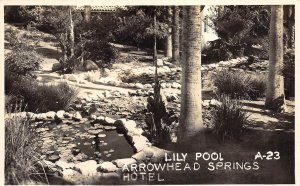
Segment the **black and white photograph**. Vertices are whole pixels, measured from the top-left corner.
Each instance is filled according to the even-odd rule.
[[[2,184],[9,185],[144,185],[227,184],[297,184],[297,163],[295,123],[295,81],[295,47],[296,13],[297,3],[284,3],[244,5],[232,4],[206,4],[201,1],[189,4],[148,4],[107,4],[84,1],[60,5],[23,3],[14,5],[5,0],[1,7],[3,12],[1,26],[2,38],[3,110],[3,166]]]

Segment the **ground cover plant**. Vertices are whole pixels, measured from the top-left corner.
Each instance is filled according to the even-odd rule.
[[[221,102],[215,106],[211,113],[212,113],[212,118],[213,132],[217,137],[217,138],[221,140],[230,139],[239,139],[244,128],[244,126],[247,122],[247,113],[245,113],[242,109],[243,105],[238,102],[238,100],[234,100],[229,97],[225,95],[222,95],[217,99]]]

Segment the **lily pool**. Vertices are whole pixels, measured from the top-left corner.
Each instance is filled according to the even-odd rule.
[[[84,117],[81,122],[65,119],[61,122],[49,121],[42,123],[43,122],[35,123],[43,125],[38,127],[37,131],[41,139],[41,150],[46,159],[54,162],[60,159],[70,162],[78,162],[93,159],[99,162],[104,161],[111,161],[117,159],[129,157],[133,156],[133,149],[126,139],[123,134],[117,132],[116,127],[112,126],[105,126],[98,123],[92,123]]]

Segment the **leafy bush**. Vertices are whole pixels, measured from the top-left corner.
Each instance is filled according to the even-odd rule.
[[[27,105],[27,111],[35,112],[39,112],[56,111],[69,108],[70,104],[74,101],[78,93],[78,90],[69,86],[68,84],[63,82],[56,84],[40,84],[35,81],[26,79],[22,79],[21,81],[14,83],[10,92],[9,91],[9,95],[13,95],[18,100],[23,100]]]
[[[16,74],[16,75],[29,76],[33,76],[33,71],[34,71],[38,69],[41,62],[42,62],[42,58],[34,51],[27,51],[22,50],[18,51],[14,51],[8,54],[6,58],[5,59],[5,66],[7,69],[9,71]]]
[[[18,184],[22,184],[22,182],[35,178],[35,180],[40,178],[40,173],[36,166],[37,166],[39,160],[39,156],[38,152],[39,148],[38,143],[39,145],[38,139],[39,140],[34,128],[30,127],[29,121],[21,118],[20,116],[13,116],[5,119],[5,184],[11,184],[9,185]],[[10,115],[10,113],[7,114]]]
[[[290,53],[289,53],[285,55],[284,64],[283,73],[284,77],[285,95],[287,97],[294,97],[295,95],[295,58],[294,54]]]
[[[93,41],[86,42],[84,46],[84,50],[86,54],[84,58],[87,59],[97,62],[95,63],[101,68],[107,68],[111,67],[114,61],[118,56],[118,50],[114,48],[108,42],[104,42],[98,41],[93,40]]]
[[[259,97],[265,96],[264,95],[266,87],[266,81],[264,76],[262,75],[254,74],[256,75],[251,74],[247,74],[239,72],[231,72],[227,70],[223,70],[223,71],[218,72],[215,76],[213,80],[214,85],[217,89],[217,94],[221,95],[225,94],[232,98],[256,99]]]
[[[222,140],[229,139],[239,139],[240,136],[243,129],[244,124],[246,124],[247,120],[248,117],[246,113],[242,111],[242,106],[237,100],[233,100],[228,97],[229,96],[222,95],[217,99],[219,100],[221,104],[217,104],[213,110],[212,111],[212,115],[213,133],[216,134],[217,138]]]

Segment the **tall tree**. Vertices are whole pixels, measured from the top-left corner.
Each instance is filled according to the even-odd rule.
[[[167,35],[165,39],[165,56],[168,57],[172,57],[172,28],[171,26],[172,22],[172,18],[171,7],[167,7],[167,17],[168,31]]]
[[[295,37],[295,6],[293,5],[285,5],[283,6],[284,12],[284,16],[285,24],[287,29],[286,33],[287,37],[286,45],[287,43],[287,48],[294,49]]]
[[[271,7],[271,15],[269,41],[270,39],[269,56],[269,66],[268,79],[266,96],[265,107],[268,109],[278,112],[284,112],[286,108],[285,104],[284,87],[284,80],[282,72],[283,68],[283,5],[275,5]]]
[[[182,73],[181,102],[180,121],[178,131],[178,144],[184,144],[188,141],[194,136],[204,131],[204,126],[202,120],[201,90],[201,26],[202,22],[201,20],[203,7],[199,6],[185,6],[183,9],[183,43],[182,68]],[[201,140],[204,144],[204,135],[200,135]]]
[[[178,6],[174,6],[173,9],[173,19],[172,36],[172,60],[174,64],[178,65],[179,63],[180,58],[179,45],[179,8]]]

